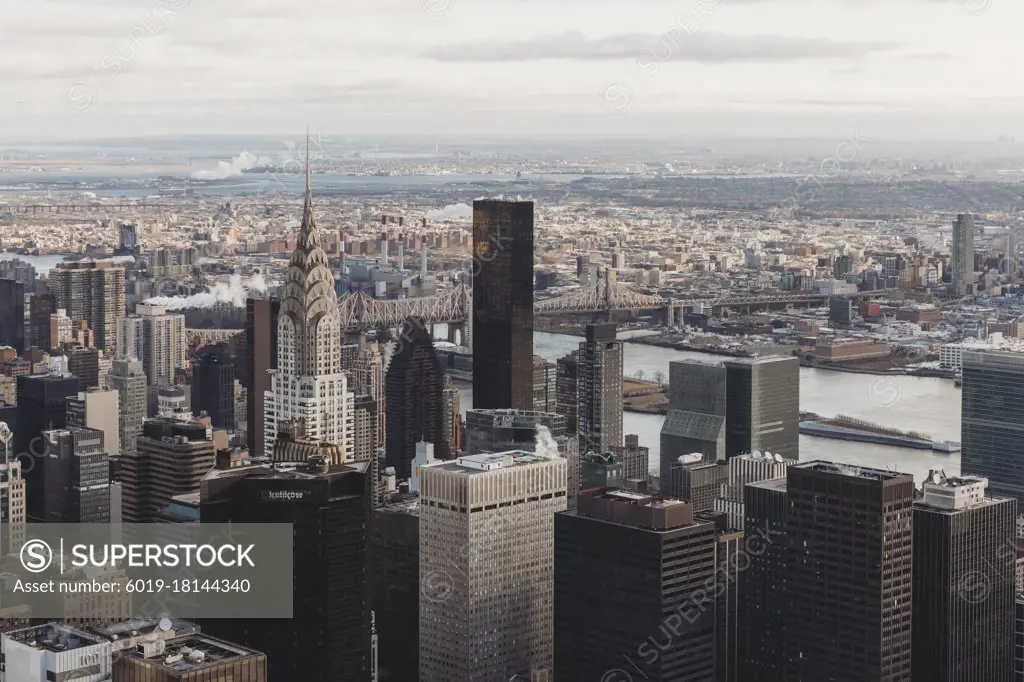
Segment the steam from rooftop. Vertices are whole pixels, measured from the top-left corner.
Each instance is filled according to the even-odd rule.
[[[430,220],[447,220],[467,218],[471,218],[473,213],[472,207],[464,203],[445,205],[443,208],[429,211],[425,216]]]
[[[197,309],[210,308],[218,304],[230,304],[236,307],[244,307],[248,296],[250,292],[264,294],[267,290],[268,286],[262,275],[257,275],[243,281],[242,277],[236,274],[231,276],[229,282],[218,282],[211,288],[205,292],[185,297],[156,297],[148,299],[145,303],[163,306],[170,310]]]
[[[551,458],[557,458],[561,456],[557,443],[553,437],[549,428],[541,424],[536,424],[535,449],[536,454]]]

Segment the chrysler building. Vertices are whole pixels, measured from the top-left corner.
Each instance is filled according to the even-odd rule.
[[[305,203],[299,236],[288,267],[278,321],[278,348],[277,369],[272,372],[270,390],[265,393],[265,453],[271,453],[278,434],[279,424],[295,419],[305,419],[305,438],[339,446],[346,459],[351,459],[353,451],[354,419],[353,395],[348,391],[346,377],[342,369],[342,331],[334,280],[313,215],[309,159],[307,154]]]

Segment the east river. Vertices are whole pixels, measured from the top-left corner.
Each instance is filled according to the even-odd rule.
[[[800,410],[829,417],[841,414],[867,420],[881,425],[924,433],[936,440],[960,440],[960,392],[949,379],[878,376],[800,368]],[[931,468],[944,468],[947,473],[960,473],[960,453],[946,454],[930,451],[837,440],[801,435],[800,440],[800,460],[821,459],[912,473],[919,482]],[[630,377],[642,370],[649,380],[659,369],[668,377],[670,361],[686,359],[709,363],[722,360],[721,356],[629,343],[624,345],[625,374]],[[624,412],[624,433],[638,433],[641,445],[649,447],[652,473],[657,474],[660,432],[664,417],[660,415]],[[552,362],[579,346],[580,337],[541,332],[534,334],[534,352]],[[467,409],[472,404],[472,387],[461,383],[462,409]]]

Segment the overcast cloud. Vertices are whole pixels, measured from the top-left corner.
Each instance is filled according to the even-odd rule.
[[[991,137],[1003,133],[1023,136],[1021,59],[1024,48],[1016,34],[1024,16],[1024,2],[1011,0],[375,0],[371,2],[295,0],[0,0],[0,141],[140,134],[285,133],[304,130],[306,123],[337,133],[663,134],[690,138],[699,134],[790,135],[844,135],[859,127],[868,137]]]

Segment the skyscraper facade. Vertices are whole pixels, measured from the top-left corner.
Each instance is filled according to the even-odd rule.
[[[566,417],[567,434],[572,435],[578,435],[578,409],[579,395],[578,391],[579,377],[579,350],[570,353],[558,359],[556,363],[556,411]]]
[[[55,298],[52,294],[39,292],[31,296],[29,306],[30,342],[34,345],[45,351],[51,350],[50,336],[51,330],[50,323],[51,315],[56,312]]]
[[[110,488],[110,461],[104,443],[102,431],[86,427],[73,427],[65,429],[44,432],[49,445],[47,457],[40,464],[46,468],[44,518],[46,523],[111,523]]]
[[[723,365],[686,361],[670,362],[669,376],[670,380],[669,407],[661,432],[660,465],[661,478],[667,481],[672,466],[680,456],[699,453],[707,460],[724,460],[726,439],[725,424],[727,409],[726,371]]]
[[[913,561],[913,622],[912,669],[914,682],[950,682],[975,679],[996,682],[1011,682],[1014,668],[1015,534],[1016,500],[986,498],[986,480],[977,478],[950,478],[939,472],[932,472],[922,486],[923,497],[913,507],[914,556]]]
[[[1024,438],[1020,438],[1024,425],[1024,358],[1017,353],[964,351],[962,361],[962,385],[961,470],[964,474],[987,478],[992,496],[1016,498],[1018,507],[1024,508]]]
[[[616,341],[616,324],[592,324],[586,326],[586,340],[579,345],[578,406],[579,434],[583,449],[603,452],[623,444],[623,348],[621,342]]]
[[[292,584],[280,586],[293,592],[293,618],[203,622],[204,631],[267,652],[269,679],[308,682],[364,682],[371,679],[371,629],[366,568],[368,528],[370,524],[372,481],[366,463],[335,465],[316,459],[287,468],[255,465],[223,469],[217,468],[203,481],[201,495],[201,523],[291,523],[294,528],[294,558]]]
[[[26,484],[22,476],[21,462],[14,450],[14,436],[8,423],[0,420],[0,524],[9,529],[7,537],[0,537],[0,553],[6,556],[20,551],[25,539],[26,507]]]
[[[119,393],[115,390],[92,389],[68,398],[66,404],[66,423],[68,427],[87,427],[100,430],[103,434],[104,451],[116,458],[120,453],[120,422]]]
[[[264,454],[272,452],[280,423],[296,419],[304,419],[307,437],[340,446],[348,455],[353,451],[353,396],[348,389],[342,361],[342,331],[334,280],[313,214],[310,174],[307,159],[307,177],[304,210],[296,247],[289,262],[278,319],[277,367],[272,375],[270,388],[265,395]]]
[[[724,362],[727,377],[726,458],[757,451],[771,452],[793,460],[798,459],[799,445],[799,360],[794,357],[767,357],[750,359],[731,359]]]
[[[444,440],[449,443],[449,453],[454,455],[463,449],[461,406],[461,395],[453,383],[450,375],[445,374],[442,391]]]
[[[790,466],[787,470],[787,495],[789,506],[785,525],[790,553],[787,562],[787,600],[799,679],[859,682],[870,679],[903,682],[911,680],[911,633],[914,478],[909,474],[816,461]]]
[[[50,292],[53,296],[55,309],[65,309],[75,325],[84,320],[95,334],[96,346],[112,353],[117,350],[117,320],[125,316],[126,310],[125,269],[108,262],[77,261],[60,263],[48,273],[48,284]]]
[[[444,440],[444,433],[442,392],[444,375],[428,331],[421,319],[414,318],[407,321],[402,330],[398,349],[391,361],[386,374],[386,407],[388,411],[386,422],[386,465],[394,468],[401,479],[410,476],[410,463],[415,456],[416,442],[423,441],[433,443],[435,454],[439,459],[447,459],[449,455],[449,443]]]
[[[951,283],[954,294],[958,296],[973,295],[975,278],[974,269],[974,218],[972,214],[959,214],[953,224],[952,243],[952,264]]]
[[[519,675],[525,678],[551,670],[553,663],[554,615],[554,513],[566,509],[566,460],[515,451],[511,452],[466,456],[421,467],[420,496],[420,681],[429,682],[456,680],[495,682]]]
[[[556,365],[535,354],[533,361],[533,368],[534,376],[533,385],[534,395],[532,409],[543,412],[555,412],[557,408],[557,380]]]
[[[143,423],[146,419],[147,393],[147,381],[141,361],[137,359],[114,359],[107,380],[108,386],[118,393],[120,440],[120,455],[135,452],[137,439],[142,430]]]
[[[0,346],[12,346],[19,354],[25,350],[25,310],[24,285],[19,281],[12,279],[0,279]]]
[[[227,355],[226,344],[215,344],[207,347],[198,359],[192,365],[191,406],[193,414],[197,416],[204,412],[210,417],[212,426],[230,431],[235,430],[235,376],[234,367]]]
[[[617,490],[601,489],[581,492],[576,510],[555,515],[555,608],[556,612],[554,680],[629,679],[607,675],[628,666],[622,655],[629,655],[644,679],[674,681],[715,679],[715,629],[714,610],[692,600],[694,592],[714,585],[716,546],[715,524],[695,520],[692,506],[685,502]],[[679,622],[672,621],[670,636],[665,637],[660,629],[668,626],[667,614],[675,614]]]
[[[242,381],[247,390],[247,443],[250,454],[255,457],[265,457],[265,418],[264,410],[265,394],[271,387],[271,377],[268,371],[276,368],[277,358],[277,334],[280,300],[272,298],[248,298],[246,302],[247,314],[245,332],[245,363],[246,371]]]
[[[531,409],[533,405],[533,254],[534,206],[532,201],[474,200],[473,211],[473,375],[474,407],[482,409]]]
[[[71,375],[50,374],[18,376],[18,415],[15,445],[18,453],[27,453],[33,457],[32,461],[38,464],[38,459],[46,455],[48,445],[43,431],[66,428],[66,398],[77,395],[79,386],[78,379]],[[30,520],[39,521],[43,520],[45,489],[45,468],[37,465],[23,470],[27,488],[27,512]]]
[[[358,395],[368,395],[372,397],[377,407],[376,441],[382,446],[386,439],[386,375],[379,345],[375,343],[367,343],[360,351],[353,371],[354,383],[353,392]]]

